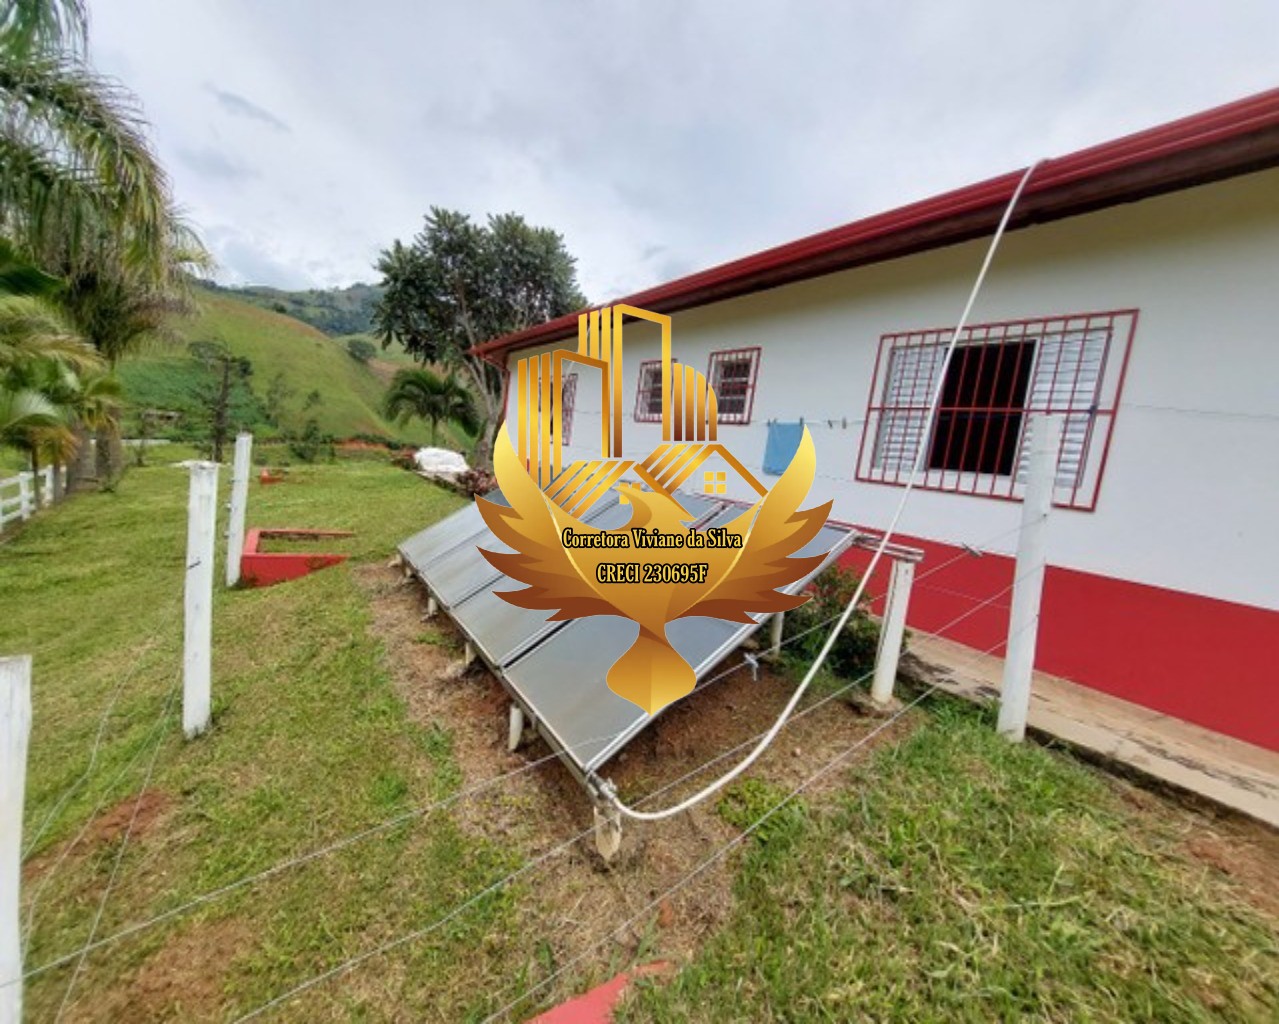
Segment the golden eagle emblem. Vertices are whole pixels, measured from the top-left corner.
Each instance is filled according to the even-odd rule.
[[[715,395],[700,373],[670,364],[670,318],[622,305],[584,315],[578,354],[560,352],[524,359],[518,368],[517,419],[519,451],[504,424],[494,446],[495,474],[509,507],[478,498],[478,508],[492,533],[514,551],[480,551],[495,568],[526,588],[497,592],[504,601],[521,608],[552,611],[551,621],[618,614],[639,624],[638,638],[607,672],[607,686],[651,715],[693,690],[695,671],[666,639],[666,624],[684,616],[707,616],[745,624],[752,614],[792,610],[808,599],[777,590],[814,571],[825,555],[794,557],[822,529],[832,504],[800,510],[814,479],[816,461],[813,443],[806,427],[789,467],[767,492],[715,440]],[[611,400],[620,401],[621,328],[624,314],[663,325],[663,443],[643,464],[621,460],[620,417],[609,416]],[[713,449],[746,475],[761,497],[720,529],[691,531],[691,518],[671,491],[692,472],[667,473],[664,464],[697,466]],[[559,445],[562,435],[561,360],[599,367],[604,383],[604,460],[574,463],[559,472]],[[633,512],[624,527],[601,531],[580,518],[609,489]],[[644,485],[620,478],[630,469]],[[601,313],[611,330],[599,331]]]

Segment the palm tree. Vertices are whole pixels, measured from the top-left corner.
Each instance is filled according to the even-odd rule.
[[[432,446],[437,442],[438,423],[442,421],[455,423],[471,434],[480,428],[474,400],[470,392],[451,375],[442,377],[426,367],[398,370],[384,398],[386,416],[405,424],[414,416],[430,422]]]
[[[143,338],[157,331],[169,315],[189,308],[189,272],[210,267],[213,261],[174,206],[169,182],[152,149],[136,99],[118,83],[94,72],[84,61],[87,19],[84,0],[0,0],[0,294],[23,294],[34,266],[55,276],[56,289],[38,293],[63,307],[78,336],[93,346],[111,367]],[[98,422],[106,435],[110,476],[118,463],[118,435],[113,414]],[[92,418],[77,414],[71,421],[80,445],[86,444]],[[50,348],[55,331],[35,327],[39,347]]]
[[[163,280],[170,269],[169,249],[191,242],[172,202],[168,179],[151,148],[136,99],[118,83],[94,72],[80,59],[86,24],[84,5],[78,0],[0,0],[0,157],[0,231],[42,262],[68,254],[76,264],[100,262],[99,242],[106,236],[130,268]]]

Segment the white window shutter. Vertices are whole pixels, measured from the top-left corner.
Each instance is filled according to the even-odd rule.
[[[1046,336],[1038,341],[1036,362],[1025,404],[1028,413],[1051,412],[1064,414],[1063,435],[1056,477],[1057,487],[1074,488],[1082,478],[1091,423],[1095,415],[1098,391],[1109,334],[1106,329],[1088,331],[1074,331]],[[1028,470],[1028,450],[1022,443],[1015,477],[1019,484],[1024,484]]]
[[[887,408],[882,412],[874,451],[873,468],[884,473],[897,475],[911,471],[924,432],[927,428],[927,411],[944,357],[945,349],[941,344],[902,346],[892,350],[882,403]]]

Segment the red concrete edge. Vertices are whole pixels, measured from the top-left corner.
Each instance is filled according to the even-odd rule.
[[[661,961],[641,966],[630,971],[621,973],[609,981],[530,1020],[527,1024],[611,1024],[613,1013],[630,983],[640,977],[668,972],[673,966],[669,963]]]
[[[1279,660],[1279,612],[1258,607],[1051,565],[1046,572],[1035,668],[1273,751],[1279,751],[1279,703],[1276,699],[1275,673]],[[969,555],[915,585],[908,614],[909,625],[932,633],[940,630],[957,617],[1010,585],[1014,577],[1014,559],[987,553],[980,558]],[[1010,595],[1006,594],[944,633],[947,638],[983,651],[1007,635]],[[893,539],[927,552],[918,574],[962,554],[963,548],[901,534]],[[872,554],[855,548],[840,559],[846,566],[865,568]],[[869,587],[871,593],[881,594],[887,586],[887,565],[881,565]]]
[[[316,539],[353,536],[353,532],[337,530],[278,529],[252,528],[247,531],[241,559],[241,580],[246,586],[261,587],[296,579],[323,568],[339,564],[349,557],[344,554],[293,552],[283,553],[262,552],[258,550],[262,538],[273,536]]]

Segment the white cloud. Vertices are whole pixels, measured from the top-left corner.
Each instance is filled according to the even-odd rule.
[[[917,2],[896,5],[656,0],[619,9],[568,2],[426,5],[410,0],[354,5],[325,0],[261,3],[244,0],[115,0],[94,7],[93,57],[141,95],[181,200],[205,229],[228,279],[287,285],[328,285],[373,279],[372,260],[392,238],[412,236],[431,204],[478,214],[513,210],[564,233],[591,298],[609,298],[709,264],[1273,86],[1279,59],[1279,6],[1268,0],[1216,4],[1079,0],[1069,5]]]

